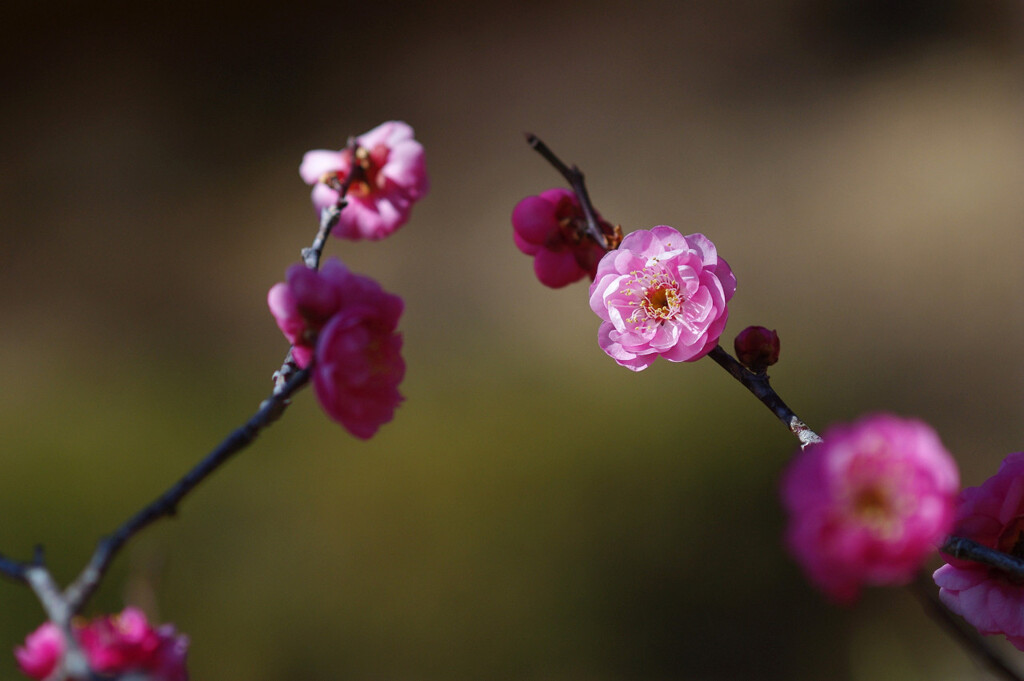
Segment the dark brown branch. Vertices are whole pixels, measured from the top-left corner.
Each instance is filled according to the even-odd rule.
[[[283,387],[262,403],[255,415],[245,424],[233,432],[216,448],[174,485],[107,537],[101,539],[91,559],[78,577],[64,592],[63,596],[73,614],[79,612],[99,584],[114,557],[125,543],[137,533],[158,519],[175,514],[179,503],[186,495],[235,454],[249,445],[264,428],[278,418],[287,406],[289,397],[309,381],[309,370],[305,369],[294,373]]]
[[[27,579],[25,572],[26,568],[25,564],[0,555],[0,575],[19,582],[26,583]]]
[[[1024,559],[992,549],[967,538],[956,536],[949,536],[939,550],[956,558],[963,559],[985,564],[1006,573],[1012,577],[1024,580]]]
[[[776,415],[779,419],[799,440],[802,448],[822,441],[820,437],[797,417],[770,385],[769,378],[766,373],[755,373],[750,371],[723,349],[719,344],[707,355],[725,369]]]
[[[566,180],[571,186],[579,201],[584,214],[587,225],[587,234],[598,244],[607,250],[612,247],[607,236],[601,228],[587,190],[582,171],[576,166],[569,167],[551,151],[549,147],[535,135],[526,132],[526,139],[528,144],[551,164]]]

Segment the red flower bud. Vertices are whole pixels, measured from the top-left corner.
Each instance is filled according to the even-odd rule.
[[[738,334],[734,343],[735,352],[739,361],[745,366],[756,373],[764,373],[768,367],[776,363],[779,359],[780,347],[779,337],[775,330],[771,330],[760,326],[749,326]]]

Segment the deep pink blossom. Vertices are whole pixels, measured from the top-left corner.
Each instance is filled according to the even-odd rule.
[[[172,624],[153,629],[142,612],[134,608],[127,608],[118,615],[100,617],[89,622],[76,622],[73,626],[75,637],[92,669],[100,673],[113,675],[131,672],[144,672],[153,681],[187,681],[186,659],[188,643],[187,637],[177,634]],[[63,636],[54,624],[47,622],[27,637],[25,647],[16,649],[15,654],[20,667],[25,674],[34,679],[47,679],[54,671],[65,649]]]
[[[15,649],[15,657],[22,672],[33,679],[46,679],[56,668],[64,652],[64,639],[58,627],[51,622],[46,622],[26,637],[25,645]]]
[[[298,366],[304,368],[309,364],[320,330],[342,306],[342,292],[348,279],[354,276],[337,260],[331,259],[319,272],[311,269],[300,263],[292,266],[286,272],[286,282],[275,284],[268,293],[268,305],[280,329],[293,347],[292,354]]]
[[[413,204],[428,193],[429,183],[422,145],[413,138],[413,129],[402,121],[388,121],[357,137],[355,153],[346,148],[338,151],[315,150],[305,153],[299,172],[305,182],[313,186],[312,201],[317,211],[338,201],[338,192],[324,183],[329,178],[345,179],[353,168],[353,162],[362,168],[362,176],[350,186],[347,194],[348,204],[343,210],[332,234],[347,239],[381,239],[392,233],[407,221]]]
[[[811,580],[836,602],[853,602],[863,585],[907,584],[951,529],[959,478],[957,467],[932,428],[925,423],[884,414],[866,416],[851,425],[834,426],[825,432],[822,443],[810,446],[796,457],[784,475],[782,497],[790,518],[786,537],[788,546]]]
[[[627,235],[617,250],[610,251],[601,259],[590,292],[590,307],[603,321],[599,329],[599,346],[619,364],[635,371],[647,368],[659,356],[675,362],[697,360],[715,347],[728,319],[727,303],[735,292],[736,280],[726,261],[718,256],[715,245],[702,234],[683,235],[669,226],[659,226],[649,230],[638,230]]]
[[[593,279],[600,259],[605,252],[604,248],[588,237],[583,236],[586,224],[584,213],[575,194],[569,190],[557,188],[547,190],[536,196],[529,196],[521,200],[515,207],[512,214],[513,238],[518,248],[525,254],[534,256],[534,271],[541,283],[553,288],[560,288],[587,276]]]
[[[939,597],[949,609],[959,614],[984,634],[1004,634],[1015,647],[1024,651],[1024,583],[998,570],[977,562],[962,560],[943,554],[947,563],[934,573],[934,579],[940,588]],[[973,540],[987,547],[1024,559],[1024,451],[1006,456],[997,473],[980,486],[967,488],[962,491],[955,517],[953,534]]]
[[[334,316],[322,332],[318,343],[313,378],[316,395],[329,416],[343,425],[355,436],[365,439],[372,437],[381,425],[392,420],[395,409],[402,399],[397,387],[404,377],[405,365],[401,354],[402,338],[395,330],[402,307],[400,298],[383,294],[387,297],[370,304],[349,308]]]
[[[394,411],[403,398],[397,388],[404,376],[405,365],[400,353],[402,340],[396,328],[404,306],[402,299],[384,291],[375,280],[351,273],[340,261],[331,258],[318,273],[298,263],[288,270],[286,282],[275,285],[268,295],[268,305],[284,335],[293,345],[293,356],[300,367],[312,366],[312,378],[315,392],[324,410],[354,435],[366,439],[374,435],[380,426],[393,418]]]

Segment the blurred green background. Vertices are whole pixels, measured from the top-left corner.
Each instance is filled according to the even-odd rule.
[[[553,292],[539,285],[512,243],[509,214],[517,199],[562,182],[521,138],[530,130],[585,170],[597,208],[627,231],[663,223],[712,237],[740,280],[725,344],[748,323],[779,329],[784,358],[771,374],[783,397],[816,429],[878,409],[932,422],[961,463],[965,484],[977,484],[1024,443],[1024,267],[1024,124],[1020,4],[1014,0],[887,2],[880,0],[593,3],[558,0],[516,3],[152,3],[13,0],[0,11],[0,235],[3,389],[0,393],[0,553],[24,559],[42,541],[58,578],[73,577],[98,539],[159,492],[256,409],[287,347],[266,310],[265,293],[312,239],[316,220],[296,170],[306,149],[334,148],[385,119],[408,120],[426,148],[434,188],[401,231],[382,244],[331,243],[328,251],[405,297],[406,403],[373,441],[361,443],[324,418],[310,393],[300,395],[286,417],[184,503],[179,518],[154,526],[125,550],[90,609],[94,612],[138,604],[192,636],[191,667],[195,680],[345,679],[353,680],[957,679],[983,677],[903,590],[869,591],[854,609],[832,607],[808,586],[782,548],[776,481],[796,442],[763,407],[708,360],[629,373],[600,352],[584,284]],[[28,589],[0,582],[0,679],[17,677],[10,649],[42,620]]]

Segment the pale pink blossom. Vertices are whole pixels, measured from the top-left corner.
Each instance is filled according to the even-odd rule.
[[[957,467],[932,428],[920,421],[880,414],[865,416],[853,424],[834,426],[824,433],[823,440],[798,454],[784,475],[781,494],[790,519],[786,536],[789,548],[812,582],[838,603],[853,602],[863,585],[895,585],[909,582],[951,529],[959,478]]]
[[[422,145],[414,139],[412,127],[402,121],[388,121],[356,138],[355,154],[347,148],[337,151],[315,150],[305,153],[299,172],[305,182],[313,186],[312,201],[318,211],[338,202],[338,192],[325,184],[325,179],[336,178],[342,182],[349,174],[355,162],[362,170],[361,177],[352,183],[346,195],[348,204],[342,211],[337,225],[332,232],[335,236],[350,239],[381,239],[392,233],[408,220],[412,205],[428,193],[429,183]]]
[[[590,288],[590,306],[603,321],[599,329],[599,345],[617,363],[635,371],[646,369],[659,355],[670,361],[693,361],[703,356],[716,346],[728,318],[727,303],[735,292],[736,280],[726,261],[718,256],[715,245],[702,234],[683,235],[669,226],[659,226],[649,230],[638,230],[626,236],[618,249],[608,252],[599,263],[595,279]]]
[[[1024,585],[1017,579],[985,564],[959,559],[943,554],[947,564],[938,569],[933,576],[940,589],[939,598],[952,611],[962,616],[984,635],[1003,634],[1018,649],[1024,650]],[[1024,559],[1024,451],[1006,456],[997,473],[979,486],[963,489],[955,517],[953,534],[973,540],[985,546]]]
[[[99,617],[89,622],[76,622],[73,627],[75,637],[85,655],[91,669],[102,674],[116,675],[132,672],[144,672],[151,681],[187,681],[186,659],[188,643],[187,637],[177,634],[172,624],[153,629],[142,612],[134,608],[127,608],[117,615]],[[64,653],[65,645],[63,635],[54,624],[47,622],[27,637],[25,647],[16,649],[15,655],[21,669],[29,677],[41,680],[51,676]]]
[[[286,282],[275,285],[268,295],[268,305],[284,335],[293,345],[293,358],[300,367],[312,366],[313,386],[319,402],[330,417],[341,424],[355,436],[365,439],[372,437],[383,423],[389,422],[402,398],[397,388],[404,376],[405,365],[400,353],[402,340],[396,328],[404,306],[402,298],[386,292],[372,279],[352,273],[338,259],[330,259],[318,273],[298,263],[288,270]]]
[[[524,253],[534,257],[534,271],[541,283],[553,288],[560,288],[588,276],[593,279],[599,262],[605,251],[603,247],[584,235],[586,224],[584,213],[575,194],[569,190],[558,188],[547,190],[536,196],[529,196],[521,200],[515,207],[512,214],[513,238],[518,248]]]

